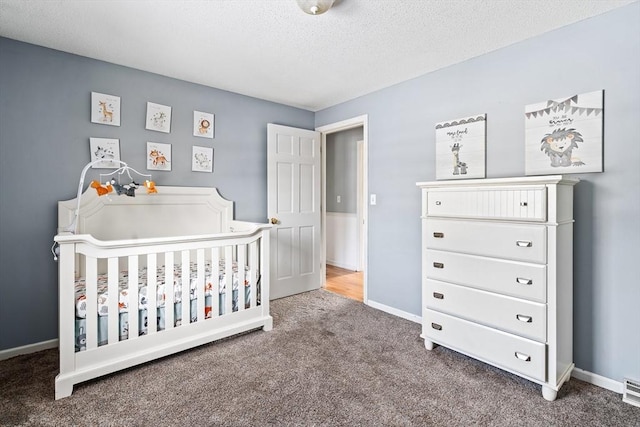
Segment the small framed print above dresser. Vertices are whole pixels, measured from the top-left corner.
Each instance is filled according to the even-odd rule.
[[[579,180],[557,175],[551,176],[424,182],[416,183],[422,192],[422,336],[429,351],[437,343],[542,385],[543,398],[553,401],[563,383],[568,380],[574,367],[572,346],[573,322],[573,187]]]

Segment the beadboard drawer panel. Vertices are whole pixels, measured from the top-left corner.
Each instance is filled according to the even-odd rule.
[[[439,280],[473,287],[529,300],[545,303],[547,292],[547,265],[518,262],[443,251],[426,249],[426,269],[425,273],[427,278]]]
[[[462,221],[430,218],[426,220],[425,234],[425,243],[427,248],[476,255],[499,258],[543,264],[546,263],[546,227],[542,225],[516,224],[497,223],[477,221]]]
[[[546,345],[541,343],[504,332],[431,310],[425,309],[423,313],[423,333],[428,339],[500,367],[510,370],[541,381],[546,381]]]
[[[426,287],[427,295],[426,302],[427,308],[433,309],[488,326],[541,342],[546,342],[546,304],[533,302],[461,286],[433,280],[426,280]]]
[[[479,218],[513,220],[546,221],[546,187],[511,187],[496,189],[447,189],[443,190],[437,189],[430,190],[427,202],[427,215],[466,218]]]

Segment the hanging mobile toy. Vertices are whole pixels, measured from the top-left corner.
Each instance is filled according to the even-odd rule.
[[[157,193],[158,192],[156,188],[155,187],[155,183],[154,181],[146,180],[144,184],[147,190],[147,194]]]
[[[103,185],[99,182],[95,180],[92,180],[90,187],[95,188],[99,196],[105,195],[111,192],[113,189],[112,185],[109,183]]]
[[[115,179],[111,179],[111,184],[115,190],[118,196],[119,195],[123,195],[123,194],[131,197],[135,197],[135,191],[138,187],[138,184],[133,181],[129,184],[122,185],[117,183]]]

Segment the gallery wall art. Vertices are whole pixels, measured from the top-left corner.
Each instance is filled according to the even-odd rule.
[[[147,170],[158,170],[171,171],[171,144],[152,142],[147,142]]]
[[[525,175],[538,175],[597,172],[603,172],[603,121],[604,113],[603,102],[604,90],[590,92],[532,104],[525,106]]]
[[[101,160],[103,161],[92,165],[92,168],[116,168],[120,167],[120,155],[119,140],[110,138],[92,138],[90,140],[90,144],[91,162]]]
[[[197,172],[213,172],[213,148],[207,147],[193,146],[192,151],[192,171]]]
[[[197,111],[194,111],[194,124],[193,135],[199,137],[214,139],[214,131],[215,127],[214,122],[214,114]]]
[[[170,133],[171,123],[171,107],[150,102],[147,102],[146,129],[166,133]]]
[[[91,122],[94,123],[116,126],[120,126],[120,97],[96,92],[91,92]]]

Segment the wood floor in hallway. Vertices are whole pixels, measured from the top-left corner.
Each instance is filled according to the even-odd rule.
[[[331,292],[362,302],[363,300],[363,271],[358,272],[333,266],[326,264],[326,282],[325,289]]]

